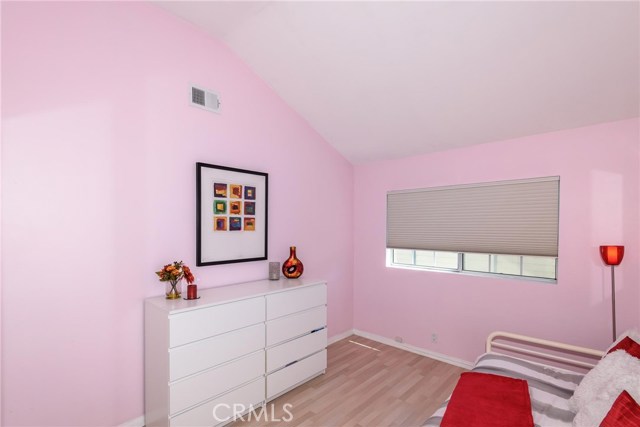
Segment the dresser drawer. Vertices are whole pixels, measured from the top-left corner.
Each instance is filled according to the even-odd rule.
[[[226,423],[232,420],[234,413],[234,407],[250,409],[251,407],[255,408],[264,401],[265,379],[261,378],[246,385],[185,412],[170,419],[170,427],[209,427]],[[235,415],[240,415],[244,411],[240,411]]]
[[[290,314],[298,312],[322,305],[326,305],[327,301],[327,294],[326,285],[322,284],[274,294],[266,296],[267,314],[267,320],[273,319]]]
[[[190,311],[169,316],[170,330],[169,335],[171,348],[238,329],[265,321],[265,303],[264,296]]]
[[[174,414],[199,403],[223,393],[228,390],[260,377],[264,374],[265,352],[262,350],[252,354],[233,361],[216,368],[171,384],[169,392],[170,414]]]
[[[264,323],[255,325],[176,348],[169,350],[170,370],[170,382],[198,372],[232,360],[264,348],[265,342],[265,328]]]
[[[327,365],[326,360],[326,349],[290,366],[275,372],[267,376],[267,400],[281,393],[299,383],[325,370]]]
[[[326,348],[327,342],[327,332],[326,328],[311,334],[305,335],[297,339],[278,345],[267,350],[267,373],[280,368],[291,362],[302,359],[307,356]]]
[[[316,308],[273,320],[267,322],[267,346],[269,346],[303,335],[312,331],[326,326],[326,306],[321,306]]]

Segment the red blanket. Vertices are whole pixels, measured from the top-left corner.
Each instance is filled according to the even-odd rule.
[[[441,427],[534,427],[528,385],[525,380],[516,379],[490,374],[469,372],[463,373],[453,393],[441,423]]]

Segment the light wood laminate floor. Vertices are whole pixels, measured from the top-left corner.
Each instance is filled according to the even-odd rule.
[[[326,373],[268,403],[264,413],[255,412],[251,420],[248,415],[232,424],[234,427],[245,426],[306,426],[327,427],[331,426],[360,427],[389,426],[420,426],[438,408],[451,392],[464,369],[357,336],[351,336],[328,346],[328,368]],[[262,415],[257,420],[255,415]],[[271,420],[267,422],[267,414]]]

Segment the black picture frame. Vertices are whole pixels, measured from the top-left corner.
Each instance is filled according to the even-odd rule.
[[[268,177],[267,173],[197,162],[196,167],[196,266],[203,266],[266,260],[268,247]]]

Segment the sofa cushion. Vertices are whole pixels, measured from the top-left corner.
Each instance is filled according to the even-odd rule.
[[[618,350],[622,350],[626,352],[632,356],[640,359],[640,344],[627,335],[621,340],[613,347],[608,350],[607,354],[611,353]]]
[[[605,417],[600,424],[600,427],[640,427],[640,406],[627,391],[623,391],[618,397]]]
[[[573,422],[574,426],[584,427],[593,426],[598,426],[621,393],[626,390],[636,401],[640,400],[640,359],[634,357],[625,351],[613,351],[605,356],[591,371],[587,373],[568,403],[577,414]]]

